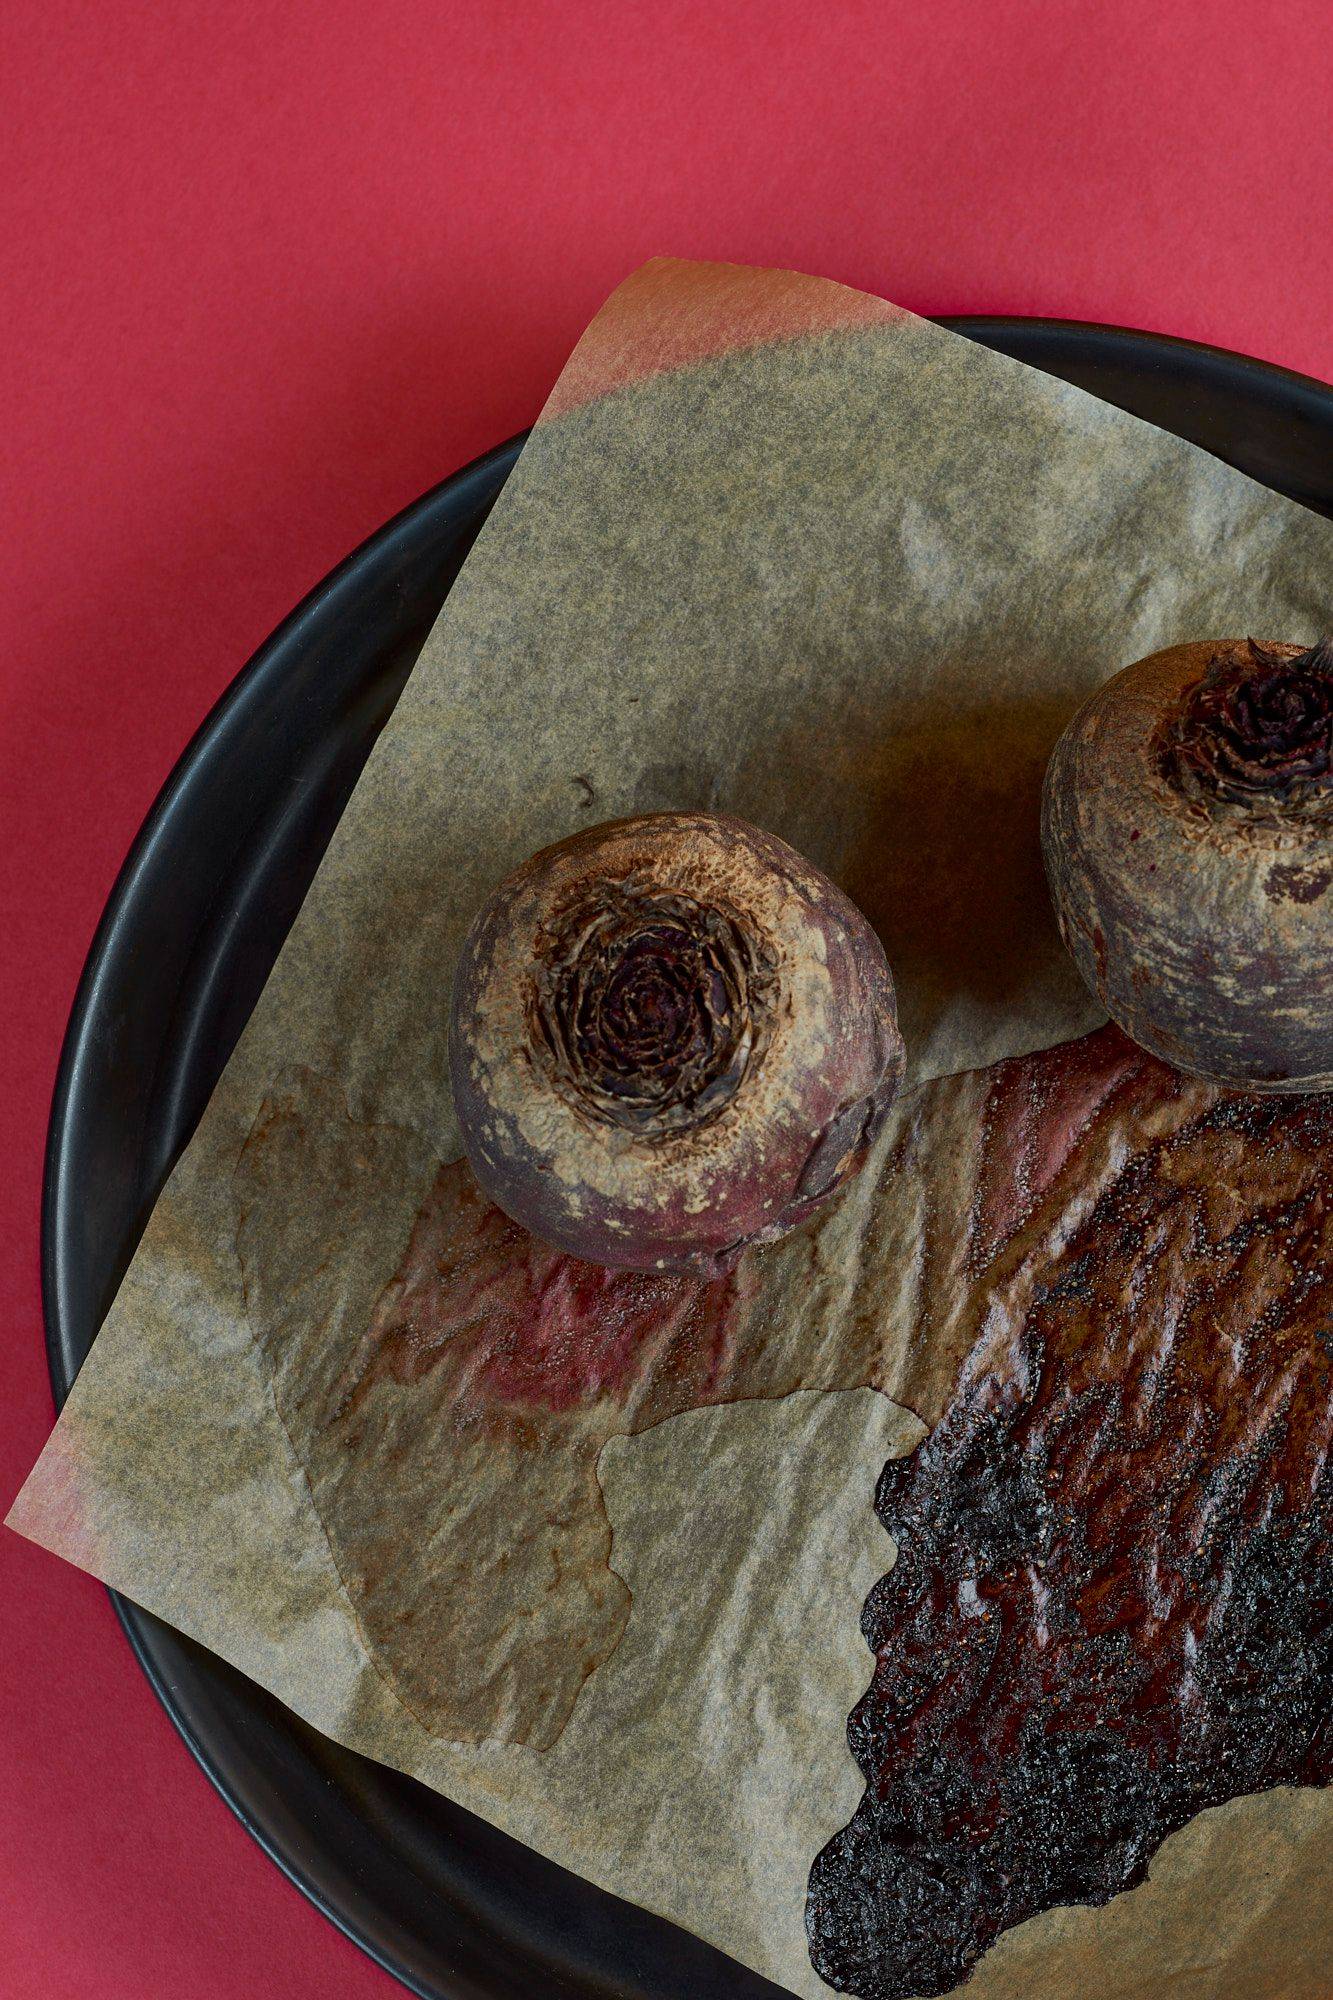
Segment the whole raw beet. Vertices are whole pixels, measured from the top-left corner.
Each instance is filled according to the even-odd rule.
[[[1059,926],[1084,978],[1116,1022],[1136,1041],[1174,1066],[1222,1084],[1259,1092],[1333,1089],[1333,676],[1333,640],[1312,648],[1232,640],[1171,647],[1128,667],[1099,689],[1074,717],[1051,756],[1043,796],[1042,841]]]
[[[748,1244],[772,1240],[800,1222],[859,1168],[903,1076],[891,975],[878,939],[864,917],[827,878],[784,843],[731,816],[665,812],[594,827],[535,855],[497,888],[469,930],[454,983],[450,1060],[454,1097],[470,1165],[486,1194],[536,1235],[581,1258],[613,1267],[721,1273]]]

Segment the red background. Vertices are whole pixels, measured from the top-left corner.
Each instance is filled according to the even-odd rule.
[[[37,1226],[41,1145],[60,1037],[87,942],[130,839],[195,722],[282,615],[350,547],[423,488],[531,418],[582,325],[617,279],[655,252],[807,267],[931,312],[976,310],[1102,318],[1211,340],[1333,378],[1328,121],[1333,76],[1328,0],[876,0],[871,4],[435,0],[158,0],[8,0],[0,26],[0,264],[5,292],[0,363],[0,701],[0,830],[4,1421],[0,1429],[0,1512],[13,1496],[52,1421],[40,1339]],[[138,1673],[98,1585],[2,1532],[4,1632],[0,1653],[0,1993],[30,2000],[385,1996],[396,1989],[286,1884],[200,1777]]]

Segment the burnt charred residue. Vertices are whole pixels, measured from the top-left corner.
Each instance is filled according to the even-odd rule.
[[[553,1083],[586,1113],[646,1137],[703,1124],[731,1102],[749,1065],[761,1056],[774,985],[771,966],[761,945],[736,915],[683,894],[629,882],[596,882],[539,941],[530,1014],[534,1048],[546,1054]]]
[[[1333,810],[1333,639],[1327,639],[1302,654],[1271,651],[1250,639],[1245,646],[1215,655],[1202,679],[1190,690],[1165,732],[1161,746],[1162,769],[1169,780],[1189,797],[1263,812],[1275,808],[1321,814]]]
[[[1333,1105],[1326,1099],[1207,1097],[1174,1133],[1134,1149],[1061,1251],[1036,1253],[994,1288],[983,1333],[950,1410],[914,1456],[885,1466],[875,1505],[899,1553],[865,1605],[862,1628],[876,1658],[872,1685],[850,1719],[849,1742],[867,1783],[859,1810],[813,1866],[807,1914],[812,1963],[830,1986],[874,2000],[948,1992],[1002,1932],[1052,1905],[1101,1903],[1141,1880],[1162,1840],[1204,1808],[1276,1785],[1325,1785],[1333,1774],[1333,1505],[1327,1461],[1333,1429]]]

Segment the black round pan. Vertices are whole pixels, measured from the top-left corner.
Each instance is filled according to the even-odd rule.
[[[454,475],[387,524],[310,594],[243,670],[184,752],[129,854],[92,945],[63,1047],[49,1131],[42,1242],[46,1329],[53,1391],[62,1403],[116,1288],[163,1180],[192,1128],[260,990],[354,783],[473,539],[518,456],[518,438]],[[414,1782],[320,1738],[257,1686],[132,1604],[114,1601],[140,1665],[203,1770],[275,1862],[341,1928],[415,1993],[436,2000],[531,2000],[537,1995],[609,2000],[771,2000],[777,1989],[671,1925],[593,1888]],[[957,331],[1066,379],[1198,443],[1289,496],[1333,514],[1333,389],[1261,363],[1191,343],[1081,323],[977,318],[947,321]]]

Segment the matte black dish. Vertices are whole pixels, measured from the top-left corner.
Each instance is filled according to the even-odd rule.
[[[517,438],[445,481],[373,536],[306,599],[241,673],[185,751],[127,858],[91,948],[62,1052],[48,1140],[42,1239],[44,1300],[50,1371],[57,1402],[63,1402],[121,1277],[155,1197],[250,1012],[349,793],[471,543],[518,455]],[[330,1918],[413,1991],[432,2000],[529,2000],[535,1994],[605,2000],[774,2000],[779,1990],[676,1928],[595,1889],[408,1779],[323,1740],[259,1688],[125,1599],[113,1599],[141,1666],[201,1766],[265,1850]],[[1181,341],[1081,323],[971,318],[946,322],[955,330],[1064,378],[1196,442],[1292,497],[1333,515],[1333,389],[1261,363]]]

